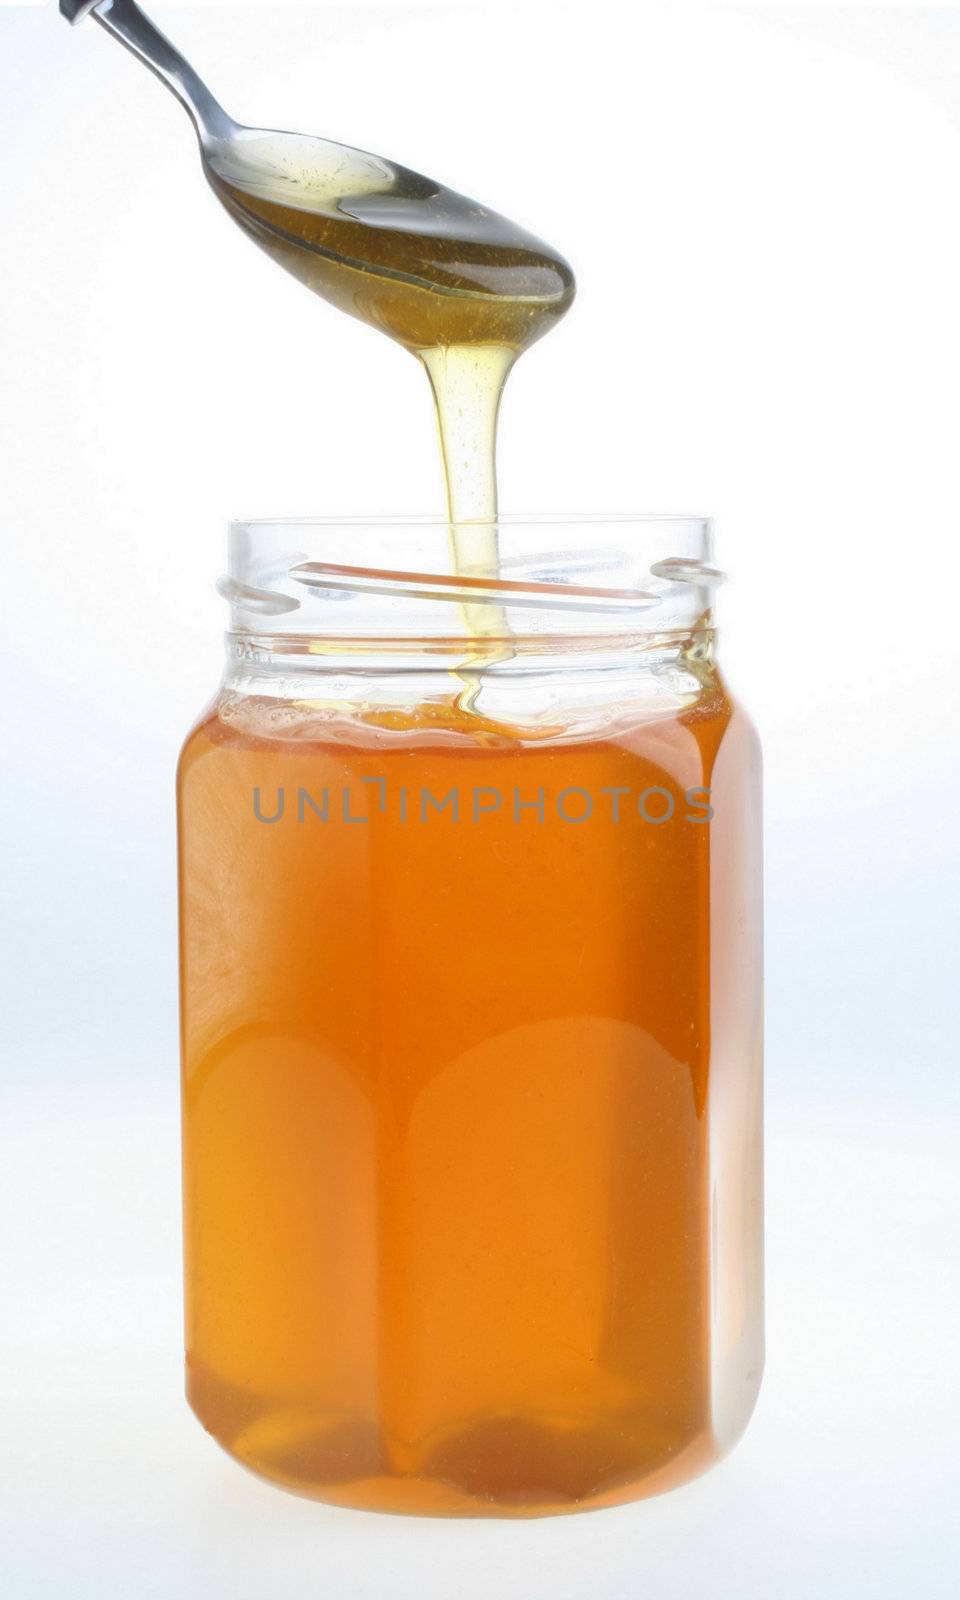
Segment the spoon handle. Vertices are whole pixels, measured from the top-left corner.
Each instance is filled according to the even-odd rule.
[[[235,126],[192,67],[133,0],[60,0],[60,12],[72,23],[77,23],[89,14],[159,77],[180,101],[190,115],[201,141],[228,138]]]

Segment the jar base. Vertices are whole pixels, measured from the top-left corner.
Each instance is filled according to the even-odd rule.
[[[707,1425],[681,1435],[659,1418],[637,1412],[593,1418],[502,1411],[476,1416],[446,1427],[414,1447],[388,1442],[372,1419],[287,1407],[217,1405],[210,1384],[188,1372],[187,1399],[203,1426],[230,1456],[256,1475],[291,1492],[336,1506],[387,1513],[441,1517],[533,1518],[600,1509],[664,1493],[702,1474],[725,1453]]]

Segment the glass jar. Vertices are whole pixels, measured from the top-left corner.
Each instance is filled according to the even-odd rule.
[[[522,1516],[596,1507],[663,1490],[698,1473],[737,1439],[753,1408],[762,1366],[760,759],[754,730],[728,694],[715,662],[710,525],[694,518],[509,520],[470,532],[473,550],[499,537],[499,565],[455,571],[444,522],[241,522],[231,528],[226,676],[216,699],[186,740],[179,771],[187,1360],[189,1400],[203,1424],[238,1460],[278,1483],[341,1505],[432,1514]]]

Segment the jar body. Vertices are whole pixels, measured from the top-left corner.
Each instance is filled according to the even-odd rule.
[[[605,1505],[664,1489],[699,1472],[739,1435],[753,1406],[761,1368],[759,754],[752,729],[708,660],[675,706],[617,689],[616,705],[578,734],[481,715],[445,693],[384,712],[368,682],[361,709],[228,685],[186,742],[180,769],[184,1149],[188,1394],[204,1426],[245,1465],[286,1486],[342,1505],[436,1514],[527,1515]]]

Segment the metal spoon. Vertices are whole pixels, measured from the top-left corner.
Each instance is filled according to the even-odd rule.
[[[317,292],[412,347],[479,337],[507,344],[518,353],[567,309],[574,295],[573,274],[564,259],[539,240],[496,213],[405,167],[364,151],[311,136],[243,126],[226,113],[190,65],[133,0],[60,0],[61,13],[74,24],[89,14],[158,76],[188,111],[199,140],[202,165],[215,193],[236,221],[281,264]]]

